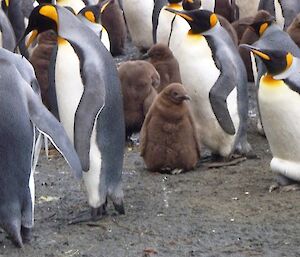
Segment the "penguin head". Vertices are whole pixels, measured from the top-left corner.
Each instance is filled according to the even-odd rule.
[[[169,4],[178,4],[183,1],[181,0],[168,0]]]
[[[144,55],[144,57],[153,59],[154,60],[159,60],[159,61],[168,59],[173,57],[173,53],[172,52],[167,45],[160,43],[153,45],[148,51],[146,55]]]
[[[169,85],[161,92],[161,93],[164,98],[169,101],[177,105],[180,105],[183,101],[187,100],[191,100],[190,96],[187,93],[185,89],[182,84],[177,83],[173,83]]]
[[[201,6],[201,1],[199,0],[183,0],[182,3],[183,9],[188,11],[191,10],[199,9]]]
[[[114,0],[110,0],[106,1],[98,1],[100,2],[96,5],[90,5],[86,7],[85,7],[78,13],[80,14],[86,18],[88,20],[93,23],[100,23],[101,25],[101,15],[109,4],[114,3]]]
[[[32,33],[27,43],[27,47],[29,47],[33,41],[34,41],[38,34],[48,30],[54,30],[57,34],[58,26],[58,14],[56,9],[54,5],[48,4],[42,4],[34,8],[29,17],[28,25],[23,35],[17,44],[16,48],[22,40],[31,32],[33,32]]]
[[[192,10],[188,11],[184,10],[181,11],[168,8],[165,9],[185,19],[189,24],[191,28],[191,33],[193,34],[197,34],[205,32],[216,26],[218,23],[218,19],[216,14],[210,11],[206,10],[199,10],[201,9]]]
[[[272,76],[275,76],[285,71],[290,68],[293,62],[294,58],[292,54],[288,52],[281,50],[273,50],[258,48],[250,45],[244,44],[241,45],[241,47],[248,49],[261,59],[265,65],[267,70],[268,74]]]
[[[249,26],[249,28],[255,32],[258,36],[260,36],[265,32],[267,28],[275,22],[275,17],[273,16],[268,12],[264,10],[259,10],[253,21]]]

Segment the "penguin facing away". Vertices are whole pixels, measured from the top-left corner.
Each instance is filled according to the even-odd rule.
[[[157,86],[157,91],[158,93],[162,91],[165,87],[172,83],[181,83],[181,80],[179,66],[178,62],[174,56],[172,52],[167,45],[160,43],[153,45],[148,51],[146,55],[143,56],[149,58],[149,62],[153,65],[159,74],[160,78],[160,84],[158,88]]]
[[[267,71],[260,79],[258,94],[258,99],[261,119],[264,129],[273,157],[270,164],[271,170],[277,174],[277,180],[278,186],[284,187],[284,190],[300,190],[300,172],[300,144],[298,143],[300,139],[299,125],[300,116],[299,112],[300,100],[300,59],[294,56],[289,52],[283,51],[278,49],[274,50],[265,49],[247,45],[241,45],[250,50],[261,59],[266,67]],[[270,190],[274,190],[277,186],[271,186]]]
[[[101,22],[102,24],[105,28],[107,30],[110,42],[110,51],[113,56],[115,56],[120,55],[124,53],[125,43],[126,42],[127,30],[125,22],[123,13],[120,7],[120,6],[116,0],[113,1],[111,0],[109,5],[106,7],[101,15]],[[103,0],[98,3],[104,3],[105,1]]]
[[[200,157],[200,148],[198,144],[197,135],[193,118],[186,100],[190,100],[190,98],[182,85],[178,83],[172,83],[161,91],[152,105],[143,124],[140,136],[140,145],[141,155],[143,158],[147,167],[151,171],[158,171],[169,172],[176,169],[176,173],[189,170],[194,169]]]
[[[102,26],[101,21],[101,10],[103,5],[97,4],[99,5],[96,5],[88,6],[82,9],[77,15],[78,18],[88,27],[96,33],[96,34],[101,40],[104,45],[107,49],[109,52],[110,50],[110,43],[109,36],[106,29]],[[107,3],[110,4],[111,0]],[[103,11],[105,8],[104,6]]]
[[[54,145],[63,155],[71,167],[74,174],[77,178],[81,178],[82,174],[82,168],[78,157],[62,126],[45,107],[38,96],[33,90],[28,82],[28,80],[34,72],[33,69],[25,59],[17,60],[12,53],[4,52],[2,48],[0,51],[0,106],[1,110],[0,115],[1,120],[0,129],[0,151],[1,155],[0,162],[0,225],[11,237],[16,246],[21,247],[31,239],[31,231],[33,227],[34,219],[34,178],[35,160],[37,160],[40,146],[36,137],[40,132],[47,135],[51,140]]]
[[[58,45],[56,55],[52,60],[51,77],[53,83],[49,85],[55,90],[57,102],[58,115],[70,139],[73,143],[80,159],[84,172],[83,176],[88,198],[88,202],[91,207],[91,217],[82,219],[96,219],[100,218],[106,206],[107,198],[112,200],[116,209],[120,213],[124,213],[122,184],[121,179],[125,139],[124,122],[120,84],[116,67],[111,55],[99,40],[94,32],[87,28],[70,12],[63,7],[51,5],[42,5],[36,7],[31,14],[25,35],[34,30],[33,36],[28,43],[32,42],[35,35],[49,29],[56,31],[58,35]]]
[[[149,109],[157,94],[155,89],[159,86],[160,82],[160,77],[153,65],[145,61],[139,60],[135,61],[128,61],[121,64],[118,69],[120,81],[121,81],[123,99],[124,109],[125,122],[126,134],[126,139],[129,140],[132,134],[139,132],[141,128],[146,115]]]
[[[217,17],[214,13],[206,10],[179,11],[171,9],[166,9],[185,19],[188,23],[191,29],[186,35],[183,42],[174,48],[171,48],[180,65],[180,71],[183,84],[186,86],[187,91],[191,98],[191,104],[197,128],[197,132],[201,137],[202,143],[209,147],[213,153],[228,158],[235,151],[246,155],[252,148],[247,141],[246,129],[247,127],[248,105],[247,79],[244,65],[232,40],[224,28],[221,27]]]

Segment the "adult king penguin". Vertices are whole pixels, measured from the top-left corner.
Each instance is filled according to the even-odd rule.
[[[89,29],[75,16],[65,8],[48,4],[37,6],[31,13],[28,26],[25,32],[24,36],[33,31],[33,35],[30,39],[29,44],[37,34],[49,29],[56,31],[58,35],[58,44],[55,63],[53,60],[50,78],[53,82],[57,98],[58,115],[79,156],[84,172],[83,176],[88,196],[88,202],[92,209],[90,218],[94,220],[100,217],[106,206],[107,197],[112,200],[117,211],[122,214],[124,213],[123,200],[123,193],[121,180],[125,139],[125,134],[120,83],[116,67],[111,55],[100,41],[94,32]]]
[[[13,51],[16,43],[15,35],[12,27],[10,22],[5,14],[1,8],[0,9],[0,47],[2,47],[11,51]]]
[[[187,91],[191,98],[191,103],[196,123],[197,129],[203,143],[211,149],[212,153],[220,155],[224,157],[230,157],[234,150],[245,155],[250,151],[251,147],[247,141],[246,131],[247,127],[248,103],[247,80],[246,70],[237,50],[232,40],[224,28],[221,27],[216,14],[206,10],[179,11],[171,9],[166,9],[171,12],[175,13],[185,19],[189,24],[191,29],[185,36],[181,44],[177,44],[177,48],[171,49],[179,62],[182,82],[186,87]]]
[[[34,171],[40,148],[40,136],[36,137],[36,133],[40,134],[41,132],[47,135],[67,160],[77,178],[82,177],[82,170],[80,161],[67,135],[62,126],[45,107],[41,101],[40,97],[33,90],[31,84],[36,82],[33,69],[27,60],[5,50],[1,48],[0,53],[0,119],[1,117],[0,129],[0,226],[11,236],[12,240],[18,247],[22,247],[24,243],[30,240],[32,227],[34,222]]]
[[[106,29],[102,26],[101,22],[101,18],[100,18],[102,6],[101,4],[97,4],[99,5],[94,5],[88,6],[84,8],[78,13],[77,17],[88,27],[96,33],[96,34],[101,40],[104,45],[107,49],[109,52],[110,50],[110,43],[109,36]]]
[[[277,174],[277,186],[271,186],[270,190],[274,189],[278,186],[283,186],[285,190],[300,190],[299,180],[300,182],[300,146],[299,142],[300,138],[299,124],[300,118],[300,59],[295,57],[289,52],[278,50],[270,50],[247,45],[241,45],[251,51],[262,60],[266,67],[267,71],[260,79],[258,94],[258,99],[261,119],[267,139],[269,143],[273,158],[270,165],[273,172]]]

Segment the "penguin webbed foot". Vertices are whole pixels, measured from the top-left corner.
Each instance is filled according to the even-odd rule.
[[[107,205],[106,203],[101,206],[97,208],[90,207],[92,209],[81,212],[78,216],[74,218],[70,221],[67,223],[70,225],[87,222],[96,222],[103,218],[107,213],[106,210],[106,205]]]
[[[125,210],[124,206],[123,201],[120,203],[113,202],[114,207],[117,212],[121,215],[125,215]]]
[[[269,188],[269,192],[274,192],[272,191],[279,190],[280,192],[284,192],[299,191],[300,189],[300,182],[290,179],[282,175],[278,174],[277,176],[276,174],[276,183],[272,184]]]
[[[32,230],[31,228],[27,228],[23,226],[21,226],[21,234],[23,242],[24,243],[30,243],[30,242],[32,238]]]

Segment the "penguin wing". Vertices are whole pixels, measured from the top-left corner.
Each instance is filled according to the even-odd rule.
[[[159,18],[160,13],[162,8],[167,4],[167,0],[155,0],[152,16],[152,29],[153,43],[156,44],[157,42],[157,30]]]
[[[84,68],[82,73],[84,85],[84,91],[81,98],[75,114],[74,129],[74,142],[75,148],[80,158],[83,170],[88,172],[90,160],[89,156],[90,148],[90,140],[94,125],[101,111],[105,105],[105,83],[103,79],[99,73],[95,71],[94,64],[92,63],[90,64],[86,64]],[[86,74],[89,76],[84,76]]]
[[[60,120],[59,115],[57,100],[56,90],[55,85],[55,69],[57,53],[58,49],[58,45],[56,44],[53,48],[52,53],[50,59],[48,71],[48,92],[47,96],[48,98],[49,108],[52,114],[59,120]]]
[[[300,94],[300,74],[298,73],[296,74],[295,74],[283,80],[289,87],[292,90]]]
[[[227,102],[227,97],[236,86],[237,76],[235,67],[229,63],[223,60],[226,65],[222,65],[220,62],[216,62],[216,64],[220,70],[220,75],[214,85],[211,89],[209,93],[209,99],[214,113],[217,119],[219,124],[225,132],[231,135],[235,135],[235,128],[228,109]]]
[[[43,104],[39,97],[36,95],[30,87],[26,86],[25,88],[26,92],[27,103],[29,115],[31,120],[38,130],[50,138],[51,141],[54,145],[64,157],[70,166],[76,178],[82,178],[82,169],[80,161],[77,154],[64,129],[60,123],[56,119],[47,109]]]
[[[2,32],[2,42],[3,48],[4,48],[12,52],[13,52],[14,48],[16,44],[15,35],[12,27],[7,17],[3,11],[4,10],[0,9],[0,29]]]

